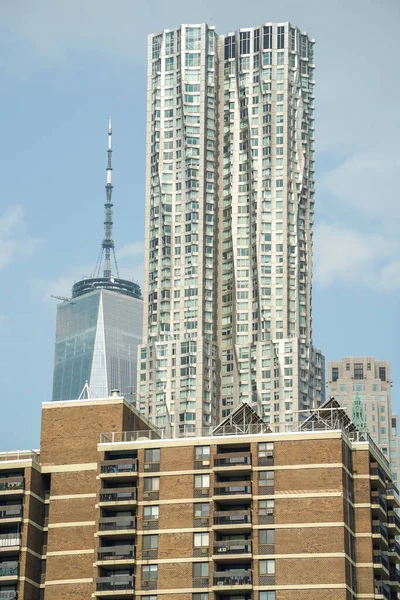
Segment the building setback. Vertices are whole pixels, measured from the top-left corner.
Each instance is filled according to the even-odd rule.
[[[361,404],[366,423],[366,428],[374,442],[378,445],[390,463],[395,482],[399,482],[399,453],[398,420],[397,415],[392,413],[391,394],[390,362],[377,360],[373,357],[345,357],[340,361],[330,361],[328,368],[328,392],[330,396],[334,396],[347,411],[354,422],[354,402]]]
[[[312,295],[312,235],[314,211],[314,40],[290,23],[266,24],[220,36],[208,25],[186,25],[149,36],[148,57],[144,316],[138,387],[139,409],[158,425],[187,431],[217,423],[245,401],[269,422],[290,424],[297,419],[297,411],[314,407],[324,400],[324,358],[312,345],[311,299]]]
[[[44,403],[40,453],[8,453],[0,455],[0,599],[5,600],[78,600],[133,597],[148,600],[306,600],[397,599],[399,576],[400,547],[394,536],[400,535],[400,520],[395,511],[399,506],[398,492],[393,484],[388,462],[368,435],[359,433],[336,402],[328,402],[309,417],[298,431],[273,433],[248,405],[240,406],[216,428],[204,430],[201,436],[174,438],[158,430],[122,397]]]

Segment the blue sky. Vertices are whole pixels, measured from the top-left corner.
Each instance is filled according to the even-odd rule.
[[[2,0],[0,7],[0,63],[2,131],[0,163],[3,174],[0,207],[0,275],[2,283],[0,298],[0,379],[1,391],[0,450],[39,446],[41,403],[51,398],[53,352],[56,304],[50,294],[68,295],[73,282],[94,269],[102,237],[108,115],[113,114],[115,237],[122,274],[142,281],[144,198],[145,108],[147,33],[185,23],[209,22],[221,33],[269,21],[291,21],[316,38],[316,115],[317,189],[314,255],[313,320],[315,346],[321,348],[329,361],[356,354],[391,360],[394,409],[400,411],[399,304],[400,278],[400,209],[398,179],[400,168],[398,81],[400,6],[398,0],[302,0],[254,0],[249,4],[238,0],[189,3],[183,0],[149,0],[146,4],[135,0],[60,0]]]

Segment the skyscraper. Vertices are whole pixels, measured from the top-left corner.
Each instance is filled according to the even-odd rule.
[[[119,275],[112,236],[112,188],[112,127],[110,118],[108,132],[108,153],[105,212],[105,234],[102,242],[100,255],[93,275],[75,283],[72,289],[72,297],[63,299],[63,303],[57,306],[57,317],[52,400],[69,400],[78,398],[87,382],[87,392],[95,397],[107,397],[112,389],[119,389],[126,395],[135,395],[137,375],[137,348],[141,338],[143,304],[140,287],[132,281],[121,279]],[[115,274],[111,269],[111,253],[113,255]],[[103,273],[99,272],[103,263]]]
[[[329,361],[328,368],[328,392],[330,396],[334,396],[347,411],[355,424],[360,428],[359,408],[361,405],[364,422],[363,429],[369,432],[373,440],[379,447],[389,462],[396,482],[400,481],[399,447],[398,416],[392,412],[390,365],[390,361],[379,361],[372,357],[345,357],[340,361]]]
[[[241,402],[246,401],[276,427],[290,429],[297,412],[318,404],[324,397],[324,358],[312,345],[311,299],[312,257],[312,229],[314,209],[314,41],[290,23],[266,24],[220,36],[208,25],[186,25],[150,36],[148,77],[144,319],[139,386],[140,409],[160,426],[168,424],[188,429],[211,424],[228,415]]]

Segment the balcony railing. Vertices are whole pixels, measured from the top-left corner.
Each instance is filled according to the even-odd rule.
[[[20,534],[16,533],[10,533],[8,534],[0,534],[0,548],[2,547],[19,546],[21,543],[21,539]]]
[[[24,486],[24,478],[22,477],[10,477],[6,478],[0,478],[0,492],[4,491],[23,490]]]
[[[122,516],[120,517],[101,517],[99,520],[99,531],[118,530],[132,530],[136,529],[136,517],[126,517]]]
[[[127,560],[135,558],[135,547],[132,545],[121,545],[119,546],[103,547],[98,549],[98,561],[119,560]]]
[[[373,524],[372,527],[372,534],[375,535],[381,535],[386,541],[387,539],[387,531],[386,526],[382,523],[378,524]]]
[[[383,582],[377,581],[375,581],[375,595],[383,595],[385,599],[386,600],[391,600],[391,595],[389,586]]]
[[[227,453],[219,454],[215,455],[214,460],[214,467],[235,467],[251,465],[251,455],[249,451],[245,453]]]
[[[251,553],[251,540],[227,540],[225,541],[218,541],[214,542],[214,554],[217,555],[248,554]]]
[[[374,464],[371,464],[370,473],[371,477],[377,477],[380,481],[380,483],[384,486],[382,487],[386,487],[386,477],[384,472],[380,466],[376,463],[372,463]]]
[[[390,571],[390,581],[396,582],[400,584],[400,570],[398,569],[394,569]]]
[[[108,474],[112,475],[136,473],[138,469],[137,459],[120,459],[116,460],[110,460],[102,461],[100,469],[101,474]]]
[[[239,570],[235,571],[214,572],[213,581],[213,586],[227,586],[252,585],[252,580],[251,571],[245,570]]]
[[[390,552],[394,552],[400,555],[400,546],[399,542],[395,540],[395,541],[390,543],[389,546],[388,551]]]
[[[11,562],[4,564],[5,563],[0,563],[0,577],[13,576],[19,575],[18,574],[18,563],[16,562]]]
[[[0,519],[8,519],[17,518],[22,516],[22,506],[20,505],[0,505]]]
[[[389,563],[386,557],[382,554],[374,554],[373,559],[373,564],[377,566],[381,566],[389,572]]]
[[[382,495],[380,493],[372,492],[371,497],[371,504],[374,505],[379,505],[383,510],[386,514],[387,507],[386,502]]]
[[[247,481],[233,482],[216,482],[214,485],[214,491],[215,495],[242,495],[251,494],[251,482]]]
[[[8,590],[6,591],[0,591],[0,600],[16,600],[17,598],[17,591],[15,590]]]
[[[133,500],[136,500],[137,496],[136,488],[127,487],[125,488],[105,488],[100,490],[100,502],[125,502]]]
[[[213,518],[214,525],[234,525],[251,524],[251,515],[250,511],[216,511]]]
[[[395,525],[399,530],[400,528],[400,518],[396,513],[392,513],[388,515],[387,521],[389,526]]]
[[[109,591],[130,590],[134,590],[134,577],[131,575],[116,575],[111,577],[103,577],[97,578],[96,583],[96,591]]]
[[[22,461],[31,460],[38,464],[40,463],[40,453],[32,450],[26,451],[16,451],[4,452],[0,453],[0,462],[18,461]]]
[[[400,499],[399,492],[397,488],[394,484],[390,484],[386,491],[387,500],[390,501],[395,502],[399,507],[400,505]]]

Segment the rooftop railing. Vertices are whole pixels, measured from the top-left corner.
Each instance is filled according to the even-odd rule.
[[[40,453],[36,451],[30,450],[25,451],[16,451],[4,452],[0,453],[0,462],[17,461],[21,461],[32,460],[36,463],[40,463]]]

